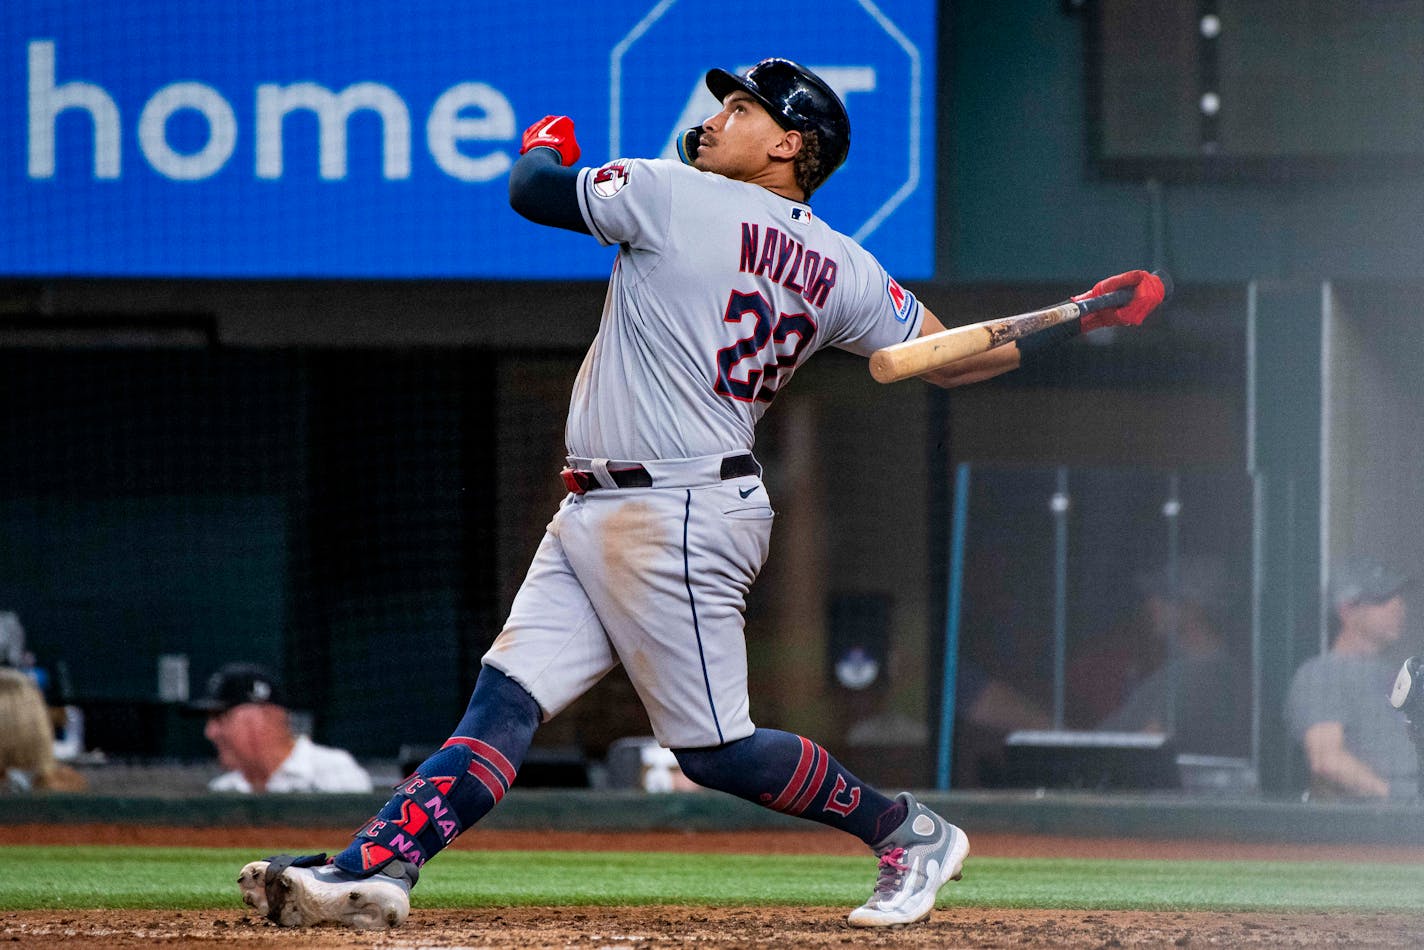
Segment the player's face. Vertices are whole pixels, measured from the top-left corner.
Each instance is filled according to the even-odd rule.
[[[752,180],[765,171],[772,162],[772,153],[787,135],[761,104],[744,91],[733,91],[724,99],[722,110],[704,122],[694,166],[701,170],[709,171],[740,180]]]

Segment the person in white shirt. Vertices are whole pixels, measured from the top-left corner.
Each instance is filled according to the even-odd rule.
[[[234,663],[223,667],[209,679],[205,696],[188,704],[188,712],[207,716],[204,734],[217,750],[219,764],[229,770],[209,782],[211,792],[263,793],[314,792],[337,793],[363,793],[373,791],[371,776],[345,750],[318,745],[305,735],[293,735],[289,713],[278,682],[267,670],[254,664]]]

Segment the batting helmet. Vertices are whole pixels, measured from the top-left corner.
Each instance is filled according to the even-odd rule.
[[[767,58],[739,76],[716,67],[708,72],[705,79],[707,87],[720,102],[730,93],[740,89],[755,98],[784,129],[816,132],[821,152],[820,176],[812,183],[811,191],[818,187],[845,161],[850,145],[850,122],[845,106],[835,92],[816,74],[798,63],[782,58]]]

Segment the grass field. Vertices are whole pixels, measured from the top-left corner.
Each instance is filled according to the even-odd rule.
[[[874,873],[863,858],[604,852],[493,852],[451,851],[429,870],[412,897],[414,908],[462,908],[539,905],[768,905],[852,907],[864,900]],[[947,889],[940,905],[1016,908],[1282,912],[1303,911],[1397,912],[1424,914],[1424,867],[1408,864],[1348,864],[1313,862],[1028,859],[971,857],[964,881]],[[115,908],[206,909],[238,907],[235,873],[252,855],[251,849],[0,846],[0,911]]]

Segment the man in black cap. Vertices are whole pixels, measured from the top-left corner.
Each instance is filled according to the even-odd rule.
[[[1290,730],[1303,747],[1310,772],[1312,793],[1332,797],[1381,798],[1412,798],[1417,792],[1418,757],[1399,712],[1390,705],[1389,696],[1398,671],[1398,659],[1390,652],[1402,636],[1406,611],[1404,592],[1414,579],[1391,566],[1354,558],[1335,571],[1330,588],[1331,623],[1334,635],[1330,650],[1307,661],[1297,670],[1286,700],[1286,719]]]
[[[217,750],[220,765],[230,770],[210,782],[209,789],[218,792],[310,792],[369,793],[373,787],[369,774],[344,750],[317,745],[306,735],[294,735],[279,682],[263,667],[243,662],[225,665],[209,679],[205,695],[187,706],[189,713],[208,716],[204,733]]]

